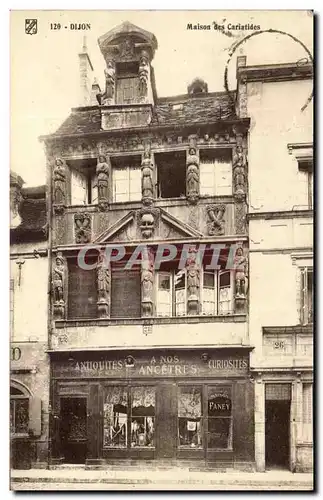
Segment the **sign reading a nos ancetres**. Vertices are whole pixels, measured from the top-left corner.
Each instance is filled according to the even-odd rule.
[[[182,354],[168,354],[164,355],[154,354],[146,357],[138,356],[134,352],[133,357],[133,362],[127,364],[126,357],[122,358],[108,359],[102,356],[91,359],[76,358],[68,361],[58,361],[53,363],[54,375],[58,377],[61,376],[82,377],[124,377],[128,378],[145,377],[194,377],[199,376],[203,377],[218,376],[241,376],[247,373],[249,364],[247,355],[241,355],[226,357],[221,353],[218,355],[212,355],[202,358],[200,354],[190,356],[186,353]]]

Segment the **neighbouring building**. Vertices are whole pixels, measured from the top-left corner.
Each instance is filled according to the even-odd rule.
[[[10,387],[10,429],[11,451],[11,467],[24,469],[32,467],[46,467],[48,463],[48,444],[49,366],[47,335],[48,282],[46,191],[45,186],[23,188],[23,179],[11,171],[10,178],[10,207],[11,211],[10,232]]]
[[[42,138],[46,146],[48,179],[51,283],[49,350],[51,363],[50,465],[82,462],[88,466],[104,466],[111,461],[126,459],[165,460],[169,463],[183,461],[252,470],[254,463],[254,382],[250,379],[249,360],[251,346],[248,331],[248,295],[247,170],[249,117],[241,115],[235,92],[208,92],[208,84],[197,77],[188,87],[186,95],[158,98],[152,63],[157,46],[156,36],[126,22],[98,38],[98,43],[106,64],[104,89],[93,78],[93,68],[86,48],[79,54],[82,100],[54,134]],[[135,266],[128,266],[139,244],[149,249],[145,259]],[[102,264],[102,250],[117,246],[108,269]],[[212,266],[212,245],[218,245],[218,267]],[[182,272],[178,271],[183,248],[189,258]],[[155,266],[162,243],[165,251],[160,267]],[[228,265],[231,248],[236,248],[233,259],[239,266]],[[199,259],[196,250],[203,243],[205,247],[204,259]],[[85,260],[80,258],[86,246]]]
[[[240,58],[237,80],[244,107],[242,116],[250,117],[249,146],[249,243],[250,251],[249,340],[254,349],[251,355],[251,372],[255,382],[255,458],[257,469],[262,471],[273,466],[285,467],[293,471],[309,471],[313,469],[313,246],[313,109],[310,99],[313,88],[313,67],[309,64],[281,64],[266,66],[246,66],[246,58]]]

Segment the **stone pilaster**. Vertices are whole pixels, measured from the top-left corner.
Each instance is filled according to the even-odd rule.
[[[265,472],[265,386],[263,382],[260,374],[258,374],[255,380],[254,386],[255,394],[255,454],[256,470],[259,472]]]
[[[149,89],[151,88],[150,65],[150,57],[147,51],[143,50],[140,55],[139,64],[139,94],[141,103],[147,103],[149,99]]]

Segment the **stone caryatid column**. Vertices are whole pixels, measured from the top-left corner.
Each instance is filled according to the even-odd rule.
[[[97,306],[98,318],[110,318],[111,300],[111,282],[110,267],[104,258],[99,258],[97,269],[97,294],[98,294]]]
[[[143,50],[140,55],[139,62],[139,90],[140,102],[144,103],[148,101],[148,91],[150,87],[150,57],[147,51]]]
[[[142,190],[142,203],[147,206],[152,205],[154,198],[154,185],[153,181],[154,165],[152,158],[151,152],[151,148],[150,143],[146,143],[144,148],[144,152],[141,166]]]
[[[188,251],[188,255],[186,267],[187,277],[187,307],[188,315],[198,315],[200,306],[199,299],[200,275],[200,265],[198,255],[198,251],[196,247],[192,246]]]
[[[53,201],[54,211],[57,212],[64,210],[66,203],[66,161],[60,158],[56,158],[54,166],[52,179],[53,185]]]
[[[102,101],[103,105],[111,105],[115,104],[116,85],[116,81],[115,74],[116,73],[115,60],[111,58],[107,60],[107,66],[104,71],[105,75],[105,91],[103,95]]]
[[[246,311],[247,296],[248,284],[248,256],[245,250],[242,245],[238,245],[234,259],[235,279],[235,311],[238,313],[245,313]]]
[[[149,317],[153,316],[153,307],[154,299],[153,301],[154,281],[154,263],[153,254],[149,251],[148,257],[142,260],[141,271],[141,295],[142,293],[141,301],[141,305],[142,317]]]
[[[244,145],[244,138],[242,133],[236,131],[236,145],[233,149],[232,163],[233,165],[233,193],[235,200],[235,224],[236,234],[246,234],[246,214],[247,210],[246,203],[247,192],[248,188],[247,183],[247,166],[246,149]]]
[[[111,176],[111,171],[110,160],[106,155],[100,154],[98,160],[96,171],[97,176],[98,198],[98,205],[100,210],[103,211],[107,210],[109,203],[110,180]]]
[[[186,194],[188,201],[192,204],[196,204],[198,200],[199,196],[199,157],[196,142],[197,144],[197,138],[194,134],[189,137],[189,148],[187,153],[186,166]]]
[[[54,259],[52,275],[52,287],[53,309],[53,313],[54,319],[64,319],[66,310],[65,291],[65,268],[66,270],[65,260],[60,252],[58,253]]]

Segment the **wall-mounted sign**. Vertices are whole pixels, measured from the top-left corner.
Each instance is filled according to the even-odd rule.
[[[249,357],[245,354],[240,354],[227,356],[223,353],[212,354],[205,360],[201,359],[201,355],[198,353],[191,355],[185,351],[160,355],[158,354],[146,355],[131,353],[134,359],[133,365],[128,366],[125,359],[127,355],[109,359],[107,355],[94,356],[88,353],[87,355],[83,353],[83,358],[79,356],[73,360],[63,361],[53,361],[53,372],[56,377],[64,376],[79,377],[109,377],[122,378],[151,377],[171,378],[172,377],[214,377],[241,376],[247,373],[249,366]]]

